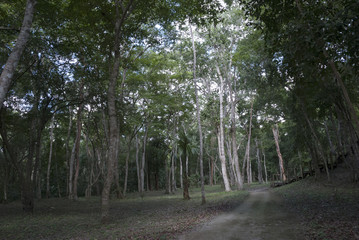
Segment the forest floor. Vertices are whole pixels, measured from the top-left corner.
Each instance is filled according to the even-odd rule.
[[[302,233],[303,231],[303,225],[300,219],[293,214],[292,215],[283,209],[282,203],[283,201],[278,196],[267,189],[263,189],[258,191],[251,191],[248,198],[237,208],[229,213],[224,213],[205,224],[199,229],[184,235],[178,239],[189,240],[209,240],[226,239],[249,240],[299,240],[303,239]]]
[[[166,195],[162,192],[147,192],[143,199],[134,193],[121,200],[111,199],[111,221],[107,224],[100,224],[100,197],[81,198],[77,201],[71,201],[64,198],[60,199],[54,198],[35,201],[35,213],[31,216],[22,214],[20,201],[0,205],[0,239],[135,239],[238,239],[255,240],[288,239],[352,240],[359,239],[359,189],[358,184],[350,184],[346,181],[340,181],[333,173],[331,184],[323,176],[316,180],[312,177],[297,182],[272,189],[268,189],[268,185],[253,184],[246,187],[245,191],[233,191],[226,194],[220,186],[206,187],[207,204],[201,205],[200,189],[190,189],[191,200],[187,201],[182,200],[182,193],[180,189],[174,194]]]
[[[340,180],[340,173],[339,178],[333,174],[331,183],[327,181],[324,175],[316,179],[312,177],[290,184],[279,187],[272,190],[273,192],[278,194],[283,200],[283,206],[289,213],[294,214],[301,218],[301,221],[306,229],[303,233],[303,239],[338,240],[359,240],[359,188],[358,184],[350,183]],[[338,171],[333,172],[338,174]]]
[[[157,192],[147,192],[143,199],[134,193],[121,200],[111,199],[111,221],[107,224],[100,224],[100,197],[81,198],[77,201],[71,201],[64,198],[60,199],[55,198],[36,200],[34,213],[32,216],[24,215],[21,210],[21,203],[18,201],[0,205],[0,239],[108,239],[176,239],[180,235],[208,221],[219,214],[230,211],[242,203],[248,197],[248,191],[234,191],[226,193],[220,186],[206,187],[206,205],[201,205],[200,189],[190,189],[191,200],[187,201],[182,200],[182,192],[179,188],[175,194],[164,195],[163,191]],[[251,189],[260,188],[263,186],[251,185]]]
[[[303,180],[272,189],[259,191],[250,191],[249,197],[237,208],[233,211],[219,215],[200,227],[181,236],[179,239],[188,240],[194,239],[198,240],[203,239],[231,239],[254,240],[293,240],[297,239],[318,240],[359,240],[359,184],[350,182],[348,175],[348,169],[340,168],[331,173],[331,181],[329,182],[324,174],[315,179],[314,177],[310,177]]]

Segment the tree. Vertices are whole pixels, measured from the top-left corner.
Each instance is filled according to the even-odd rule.
[[[30,29],[32,25],[35,10],[35,6],[38,0],[27,0],[22,26],[15,45],[13,50],[8,58],[0,76],[0,108],[2,108],[6,95],[8,91],[15,72],[19,62],[22,54],[26,46],[26,44],[30,36]]]
[[[280,171],[280,178],[282,182],[286,182],[287,180],[287,179],[284,168],[284,164],[282,156],[279,145],[279,133],[278,126],[276,123],[275,125],[272,129],[275,142],[277,154],[278,155]]]
[[[190,22],[190,30],[192,42],[193,56],[193,79],[195,86],[195,90],[197,119],[199,137],[200,145],[199,159],[200,163],[200,168],[201,186],[201,190],[202,204],[205,204],[206,200],[205,199],[204,178],[203,167],[203,139],[201,122],[200,113],[200,109],[198,91],[197,81],[196,74],[196,51],[194,38],[192,28]]]

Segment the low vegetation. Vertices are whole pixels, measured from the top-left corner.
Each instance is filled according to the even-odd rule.
[[[131,194],[125,199],[119,200],[113,199],[111,203],[111,220],[109,224],[101,224],[99,220],[101,211],[100,197],[81,198],[77,201],[71,201],[67,199],[44,199],[36,202],[34,214],[30,216],[21,214],[21,202],[15,202],[5,205],[0,205],[0,239],[174,239],[180,234],[193,228],[219,214],[230,210],[239,205],[248,195],[248,191],[234,191],[226,193],[219,185],[211,187],[206,187],[206,197],[207,201],[206,205],[201,205],[201,198],[200,189],[190,189],[191,200],[187,201],[182,200],[182,191],[178,190],[175,194],[166,195],[162,192],[148,192],[143,199],[136,193]]]

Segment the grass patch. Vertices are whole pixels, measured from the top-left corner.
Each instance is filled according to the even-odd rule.
[[[35,210],[32,216],[24,215],[21,211],[21,203],[15,202],[0,206],[0,239],[174,239],[180,234],[190,230],[219,214],[237,207],[248,195],[248,191],[240,191],[224,192],[220,186],[206,186],[206,204],[201,206],[201,194],[199,188],[190,189],[191,200],[187,201],[182,200],[182,193],[180,189],[174,194],[166,195],[162,192],[147,192],[144,198],[140,198],[137,193],[129,194],[127,198],[119,200],[111,199],[111,222],[107,224],[100,224],[100,197],[81,198],[77,201],[71,201],[67,199],[43,199],[35,202]]]

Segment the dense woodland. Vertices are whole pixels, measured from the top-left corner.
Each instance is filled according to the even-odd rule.
[[[291,0],[247,0],[239,1],[185,0],[116,0],[102,1],[50,0],[3,0],[0,4],[0,126],[1,142],[0,161],[1,203],[21,199],[24,212],[33,212],[35,198],[68,198],[76,200],[80,197],[102,196],[102,221],[108,218],[110,197],[125,198],[127,193],[160,190],[167,194],[182,190],[185,199],[191,198],[188,189],[199,185],[202,189],[202,203],[205,204],[205,185],[222,184],[225,191],[242,190],[244,183],[278,181],[287,182],[310,175],[317,176],[324,171],[331,182],[331,171],[339,164],[345,166],[350,177],[349,181],[357,181],[359,170],[359,87],[358,83],[359,69],[359,2],[354,0],[307,1]]]

